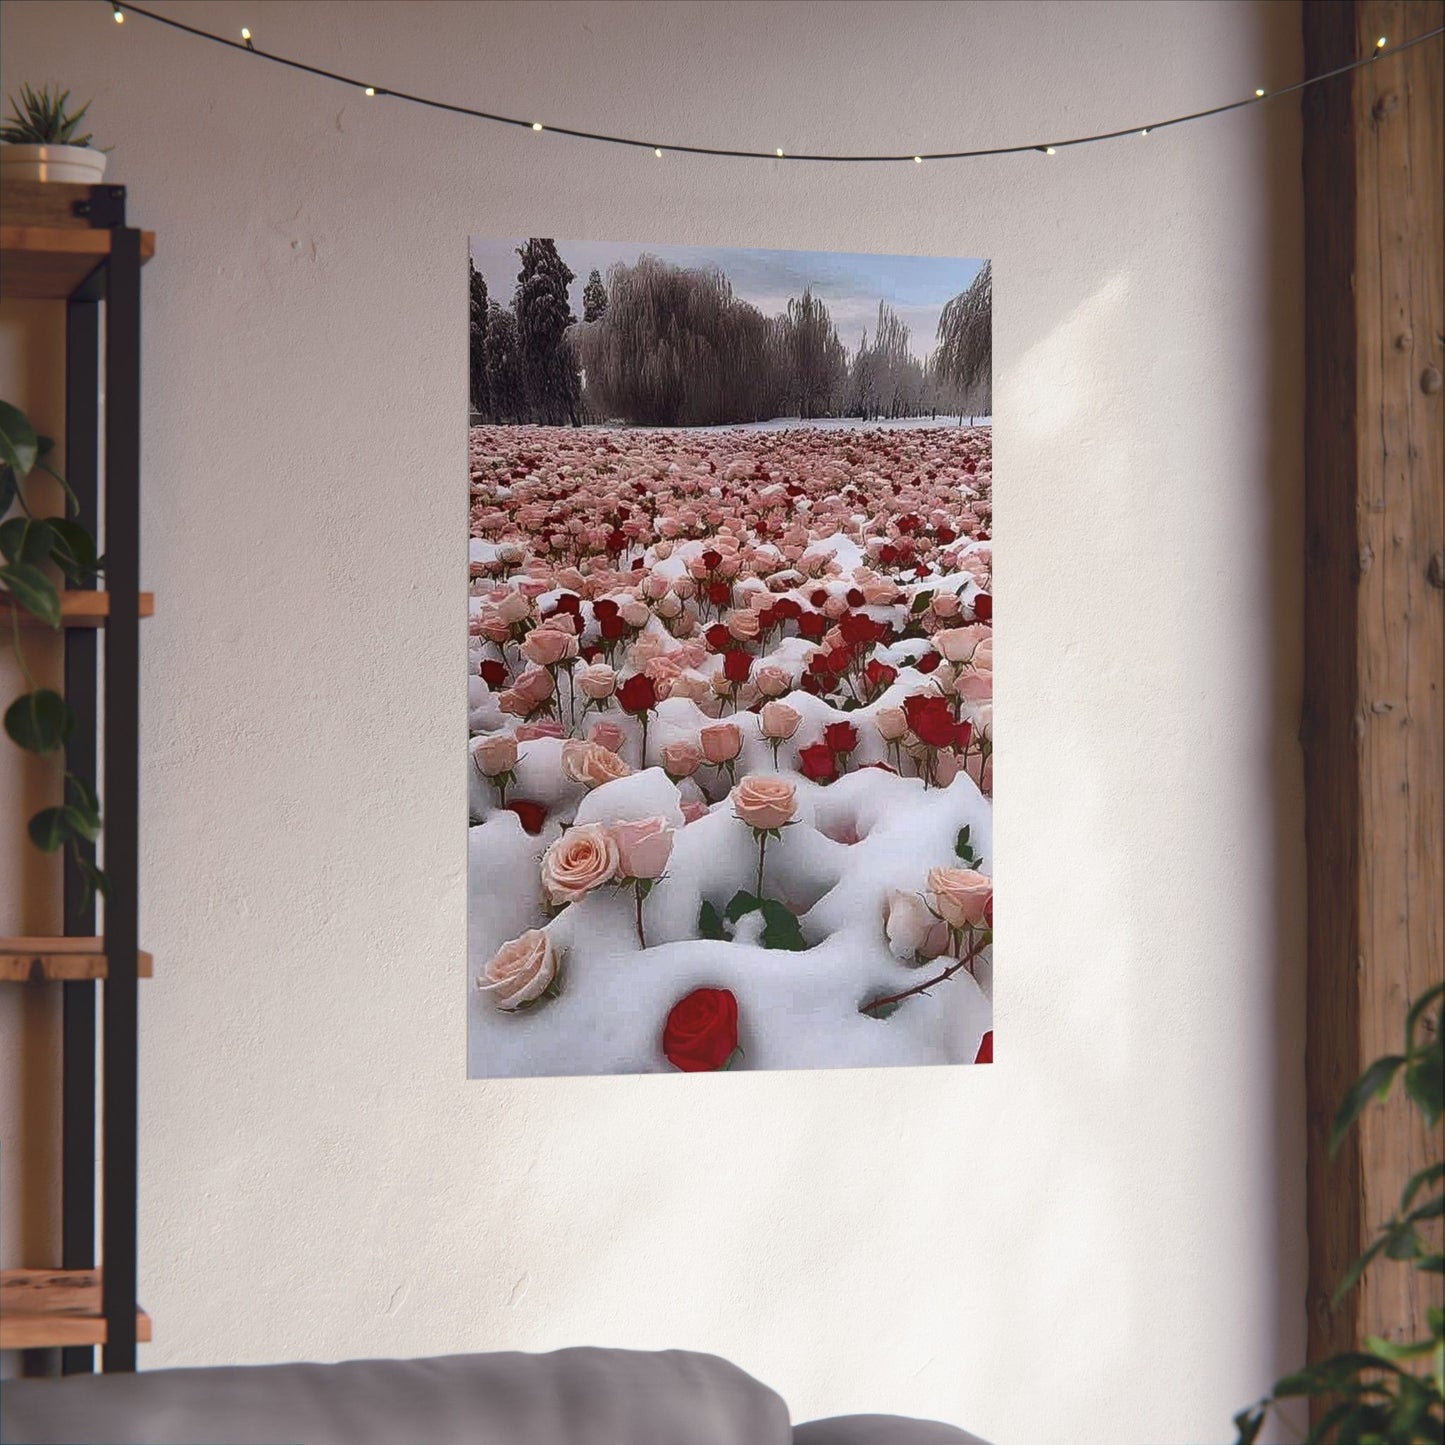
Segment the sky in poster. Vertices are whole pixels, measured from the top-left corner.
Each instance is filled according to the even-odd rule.
[[[592,268],[605,275],[614,262],[633,263],[644,253],[682,267],[718,267],[729,278],[735,294],[770,316],[784,313],[789,297],[800,296],[806,286],[825,301],[840,337],[850,350],[856,347],[864,329],[873,330],[880,301],[886,301],[911,329],[910,348],[921,359],[933,349],[939,315],[946,301],[965,290],[982,267],[983,260],[848,253],[558,240],[558,250],[576,277],[571,288],[572,309],[581,316],[583,286]],[[516,251],[524,240],[471,238],[472,263],[485,278],[490,296],[509,305],[519,265]]]

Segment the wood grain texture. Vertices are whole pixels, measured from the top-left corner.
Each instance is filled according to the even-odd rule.
[[[19,1269],[0,1272],[0,1349],[53,1348],[67,1346],[102,1345],[106,1340],[106,1322],[100,1312],[101,1276],[98,1271]],[[152,1323],[146,1312],[137,1310],[137,1336],[142,1342],[152,1339]]]
[[[1429,378],[1445,359],[1445,228],[1440,177],[1445,166],[1439,45],[1433,41],[1311,90],[1305,98],[1306,300],[1306,603],[1304,741],[1309,909],[1307,1019],[1309,1334],[1310,1359],[1355,1347],[1370,1333],[1397,1340],[1424,1334],[1426,1304],[1441,1302],[1440,1280],[1385,1263],[1333,1310],[1329,1300],[1341,1276],[1394,1210],[1404,1181],[1426,1161],[1431,1142],[1416,1112],[1399,1099],[1369,1109],[1333,1162],[1326,1152],[1331,1119],[1346,1089],[1373,1058],[1400,1050],[1408,1004],[1445,973],[1445,592],[1434,577],[1445,540],[1445,398]],[[1372,52],[1378,35],[1402,41],[1445,21],[1442,0],[1354,0],[1303,7],[1306,70],[1315,73]]]
[[[69,981],[103,979],[108,974],[103,938],[77,936],[73,937],[0,937],[0,982]],[[138,955],[138,977],[153,977],[153,957],[143,950]]]
[[[110,611],[110,597],[106,591],[67,590],[60,593],[62,621],[63,627],[91,627],[104,625]],[[143,592],[139,595],[139,616],[148,618],[154,615],[155,598],[153,593]],[[9,628],[14,603],[0,595],[0,628]],[[26,627],[45,627],[42,623],[26,610],[20,608],[20,624]]]
[[[74,229],[7,224],[0,224],[0,298],[29,299],[60,299],[70,295],[109,252],[110,238],[107,230]],[[155,253],[155,233],[143,231],[141,245],[142,261],[149,260]]]

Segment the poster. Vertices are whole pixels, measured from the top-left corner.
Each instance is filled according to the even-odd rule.
[[[992,268],[981,260],[476,237],[470,241],[468,737],[468,1074],[477,1077],[703,1072],[992,1062]]]

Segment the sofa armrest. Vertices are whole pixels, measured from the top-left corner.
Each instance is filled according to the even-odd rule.
[[[988,1445],[980,1438],[948,1425],[898,1417],[873,1415],[861,1416],[856,1415],[815,1421],[795,1427],[793,1433],[794,1445]]]

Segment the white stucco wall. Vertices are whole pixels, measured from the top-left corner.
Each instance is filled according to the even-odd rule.
[[[937,1416],[1006,1444],[1225,1439],[1230,1414],[1303,1353],[1302,806],[1294,733],[1299,688],[1301,240],[1297,110],[1290,102],[1060,156],[873,169],[654,157],[413,110],[195,43],[137,18],[117,28],[103,4],[6,0],[2,84],[59,79],[82,97],[159,255],[146,271],[144,577],[160,601],[144,632],[144,937],[158,961],[141,1006],[141,1281],[157,1328],[148,1366],[597,1344],[715,1350],[781,1389],[799,1417],[864,1408]],[[461,756],[466,237],[523,234],[992,256],[996,281],[998,1061],[991,1069],[474,1082],[464,1079],[465,800]],[[808,149],[933,148],[1074,134],[1196,109],[1299,74],[1296,6],[1252,3],[305,3],[157,3],[166,13],[391,86],[554,121],[703,143]],[[0,991],[0,1130],[5,1170],[3,1262],[50,1263],[52,1009],[31,990]],[[10,753],[0,758],[1,931],[45,926],[19,836],[20,793],[37,791]],[[26,351],[35,308],[0,312],[0,385],[58,426],[55,357]]]

